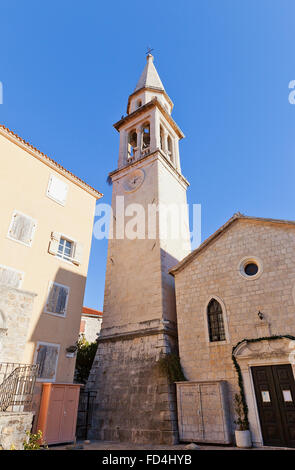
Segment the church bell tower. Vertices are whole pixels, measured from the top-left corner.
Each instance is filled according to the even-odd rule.
[[[177,334],[174,280],[167,272],[190,252],[190,245],[186,191],[188,183],[181,173],[179,153],[179,140],[185,137],[171,116],[173,104],[166,92],[154,65],[152,55],[148,53],[146,65],[134,91],[128,98],[127,113],[114,126],[120,135],[118,168],[109,174],[113,188],[112,201],[113,235],[109,239],[102,327],[97,352],[86,388],[97,391],[91,428],[90,437],[96,439],[161,444],[174,444],[177,440],[176,401],[174,387],[158,364],[159,359],[177,351]],[[136,212],[140,214],[136,224],[131,222]]]

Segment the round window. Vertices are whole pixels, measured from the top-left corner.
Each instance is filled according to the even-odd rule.
[[[247,263],[244,268],[245,274],[249,276],[253,276],[257,274],[258,270],[258,267],[256,263],[252,262],[248,263]]]
[[[263,270],[262,266],[262,262],[256,257],[245,257],[240,261],[239,266],[239,271],[242,276],[247,279],[253,279],[253,280],[261,276]]]

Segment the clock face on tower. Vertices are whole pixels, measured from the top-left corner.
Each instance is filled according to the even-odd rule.
[[[123,185],[125,192],[131,192],[136,190],[141,186],[143,182],[145,177],[145,172],[141,169],[136,169],[126,176],[123,181]]]

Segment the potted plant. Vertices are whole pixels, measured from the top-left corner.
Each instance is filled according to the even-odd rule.
[[[235,394],[234,405],[235,403],[235,411],[237,416],[237,420],[233,422],[237,425],[237,429],[235,430],[236,446],[242,448],[248,448],[252,447],[251,435],[250,433],[248,420],[245,414],[242,398],[241,394]]]

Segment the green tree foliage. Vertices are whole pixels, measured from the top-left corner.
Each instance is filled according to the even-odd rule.
[[[77,343],[78,348],[77,350],[76,365],[75,378],[76,382],[86,384],[91,368],[97,349],[98,344],[97,341],[90,343],[82,336]]]

